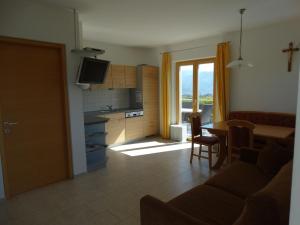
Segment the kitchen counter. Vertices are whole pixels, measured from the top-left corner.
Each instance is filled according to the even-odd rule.
[[[102,116],[104,115],[116,113],[129,112],[131,112],[139,110],[144,110],[142,109],[136,109],[128,108],[124,108],[122,109],[115,109],[108,111],[110,110],[103,110],[87,112],[84,113],[84,124],[86,125],[98,123],[106,123],[109,119]]]

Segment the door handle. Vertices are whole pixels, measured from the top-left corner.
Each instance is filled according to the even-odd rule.
[[[8,135],[9,134],[11,133],[11,128],[19,123],[17,122],[4,121],[3,124],[3,130],[4,134]]]
[[[5,126],[13,126],[18,124],[18,122],[12,122],[4,121],[3,124]]]
[[[14,126],[18,124],[18,122],[12,122],[4,121],[3,124],[5,126]]]

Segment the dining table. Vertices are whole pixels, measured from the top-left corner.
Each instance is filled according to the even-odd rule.
[[[217,122],[204,125],[201,126],[202,129],[206,129],[209,133],[215,135],[219,138],[220,144],[220,149],[218,158],[215,164],[212,168],[215,169],[219,169],[223,164],[227,156],[227,149],[226,144],[227,140],[228,128],[227,121],[220,121],[222,122]],[[291,136],[295,132],[295,128],[281,126],[277,126],[260,124],[255,124],[255,127],[253,131],[254,136],[261,137],[262,137],[270,142],[278,140],[282,140],[286,139]]]

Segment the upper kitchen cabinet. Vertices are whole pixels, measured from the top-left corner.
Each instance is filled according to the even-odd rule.
[[[91,90],[102,89],[106,89],[113,88],[113,83],[111,69],[111,65],[109,68],[103,84],[92,84],[91,86]]]
[[[125,66],[123,65],[111,65],[111,72],[112,78],[113,88],[125,88]]]
[[[91,86],[91,90],[101,89],[118,88],[136,88],[136,78],[137,74],[135,66],[123,65],[115,65],[111,64],[108,72],[104,82],[103,84],[92,84]]]
[[[128,88],[136,88],[136,75],[137,77],[136,71],[136,67],[134,66],[127,66],[126,64],[125,69],[125,87]]]

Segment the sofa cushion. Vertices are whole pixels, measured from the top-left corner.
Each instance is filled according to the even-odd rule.
[[[283,166],[279,173],[273,178],[267,186],[258,192],[251,196],[246,200],[246,204],[240,217],[233,225],[288,225],[289,221],[290,193],[291,194],[292,168],[292,161],[291,161],[284,166]]]
[[[225,225],[232,224],[239,216],[242,211],[244,204],[244,200],[236,196],[226,192],[214,187],[207,185],[200,185],[168,202],[167,204],[184,212],[198,219],[211,225]]]
[[[208,180],[205,184],[227,191],[240,197],[245,198],[250,195],[256,192],[265,186],[270,180],[270,179],[263,174],[257,167],[256,165],[251,164],[243,162],[238,161],[221,171],[216,175]]]
[[[292,157],[292,151],[286,148],[285,148],[278,144],[274,143],[272,143],[267,146],[261,150],[260,151],[257,161],[257,167],[267,176],[272,177],[277,174],[281,167],[289,161]]]
[[[150,195],[145,195],[140,201],[140,219],[141,225],[210,225],[197,219],[190,215],[178,209],[173,207]],[[110,225],[109,223],[104,225]]]

